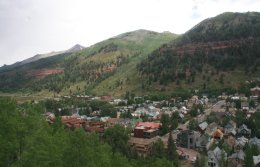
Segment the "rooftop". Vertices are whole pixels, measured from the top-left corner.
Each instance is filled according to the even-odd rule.
[[[157,129],[160,128],[161,123],[160,125],[160,123],[152,122],[138,122],[136,125],[136,127],[144,127],[153,129]]]

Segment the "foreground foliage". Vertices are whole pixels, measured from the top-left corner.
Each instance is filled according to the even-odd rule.
[[[126,167],[135,166],[147,166],[151,167],[170,166],[170,162],[164,158],[143,158],[136,156],[125,155],[126,151],[123,155],[121,152],[126,149],[125,146],[127,138],[127,132],[121,131],[120,127],[114,127],[118,130],[116,131],[111,130],[106,132],[107,135],[112,135],[112,139],[123,137],[125,140],[109,140],[109,136],[106,139],[109,144],[104,142],[95,134],[88,134],[81,129],[72,130],[66,129],[62,126],[61,121],[57,121],[52,125],[48,125],[43,116],[41,115],[43,110],[41,104],[30,104],[28,103],[19,105],[13,100],[0,97],[0,149],[0,166],[11,167],[21,166],[22,167],[47,167],[51,166],[60,167],[99,167],[104,166],[111,167],[122,166]],[[112,144],[118,144],[112,148]],[[122,149],[118,149],[119,146]]]

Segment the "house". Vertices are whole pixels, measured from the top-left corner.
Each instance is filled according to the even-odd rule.
[[[260,155],[256,156],[253,156],[254,165],[256,165],[260,164]]]
[[[212,137],[215,139],[219,139],[219,140],[223,138],[224,134],[220,129],[218,129],[213,133]]]
[[[225,136],[224,139],[224,144],[225,144],[231,149],[235,147],[236,145],[236,139],[231,135],[227,135],[229,136]]]
[[[46,120],[49,124],[53,124],[55,120],[55,116],[54,113],[48,112],[46,112],[43,114]]]
[[[108,118],[105,123],[105,127],[109,127],[107,128],[115,126],[116,124],[120,124],[118,123],[124,119],[122,118]]]
[[[196,149],[199,151],[204,151],[208,150],[213,142],[213,140],[209,135],[205,134],[204,134],[198,138],[196,142]]]
[[[224,156],[225,161],[227,158],[227,154],[224,150],[220,150],[220,149],[221,148],[217,147],[212,151],[208,151],[208,156],[207,165],[206,163],[207,167],[220,167],[221,163],[220,165],[222,157]]]
[[[260,149],[260,139],[257,138],[257,137],[253,137],[255,138],[251,138],[249,141],[249,144],[250,146],[255,145],[259,148],[257,149]]]
[[[203,122],[198,125],[199,127],[198,128],[201,133],[204,134],[204,133],[208,126],[208,123],[207,122]]]
[[[244,124],[240,126],[237,131],[237,135],[240,136],[244,136],[248,138],[251,136],[251,129],[250,129]]]
[[[177,146],[185,148],[194,149],[195,149],[196,145],[196,142],[200,135],[200,133],[195,131],[189,130],[183,130],[185,131],[181,131],[178,135],[177,133],[177,141],[176,139]]]
[[[230,135],[228,134],[236,135],[236,123],[234,121],[230,120],[224,127],[224,131],[225,135]]]
[[[243,136],[238,138],[237,137],[235,148],[236,146],[236,149],[240,150],[238,149],[243,149],[246,144],[248,143],[248,139]]]
[[[130,146],[131,147],[135,149],[140,155],[144,155],[145,156],[150,153],[151,148],[154,143],[160,138],[158,137],[156,137],[148,139],[141,138],[131,137],[128,142]]]
[[[134,137],[141,138],[150,138],[154,137],[158,135],[159,129],[161,125],[160,123],[150,122],[138,122],[136,125],[136,126],[134,130]]]
[[[61,119],[62,125],[63,123],[66,127],[71,129],[78,128],[82,127],[84,124],[85,126],[86,120],[82,119],[78,116],[62,116]]]
[[[251,88],[250,91],[253,96],[260,96],[260,87],[256,86],[258,87]]]
[[[144,107],[138,107],[134,112],[133,114],[132,112],[132,116],[135,117],[139,117],[143,114],[147,114],[147,116],[149,112],[148,109],[147,109]]]
[[[217,123],[213,122],[214,123],[209,124],[205,132],[205,134],[209,134],[207,135],[212,136],[215,131],[216,131],[218,127]]]
[[[260,112],[260,103],[257,107],[256,105],[256,112]]]
[[[250,100],[254,101],[254,102],[257,106],[258,102],[258,96],[250,96]]]
[[[96,119],[93,119],[93,120],[86,123],[84,127],[85,131],[88,132],[92,133],[93,132],[98,133],[102,135],[104,132],[104,122],[101,122]]]
[[[188,113],[188,109],[184,106],[182,108],[181,106],[180,113],[181,113],[185,115]]]
[[[248,111],[249,109],[249,103],[246,101],[242,101],[241,103],[241,107],[243,111]]]
[[[126,118],[128,119],[123,119],[118,122],[118,124],[126,128],[134,129],[137,123],[137,122],[141,122],[143,120],[141,119],[132,119]]]
[[[242,150],[239,150],[239,151],[235,153],[228,157],[228,167],[243,167],[244,162],[245,154]]]

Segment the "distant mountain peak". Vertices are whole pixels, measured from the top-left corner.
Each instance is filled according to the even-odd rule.
[[[80,51],[86,47],[81,46],[83,45],[77,44],[75,45],[71,48],[66,51],[66,53],[68,53]]]
[[[68,50],[60,51],[52,51],[48,53],[42,54],[37,54],[34,56],[29,58],[22,61],[17,62],[9,66],[14,67],[15,67],[19,66],[33,62],[37,61],[41,59],[50,57],[66,53],[72,53],[80,51],[86,47],[84,47],[79,44],[77,44],[75,45],[69,49]]]

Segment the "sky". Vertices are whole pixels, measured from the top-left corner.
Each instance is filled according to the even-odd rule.
[[[237,12],[260,11],[260,0],[0,0],[0,66],[5,64],[9,65],[33,56],[40,53],[45,53],[69,49],[76,44],[80,44],[84,46],[90,46],[96,43],[122,33],[140,29],[145,29],[158,32],[169,31],[173,33],[180,34],[184,33],[198,23],[206,18],[213,17],[224,12]]]

